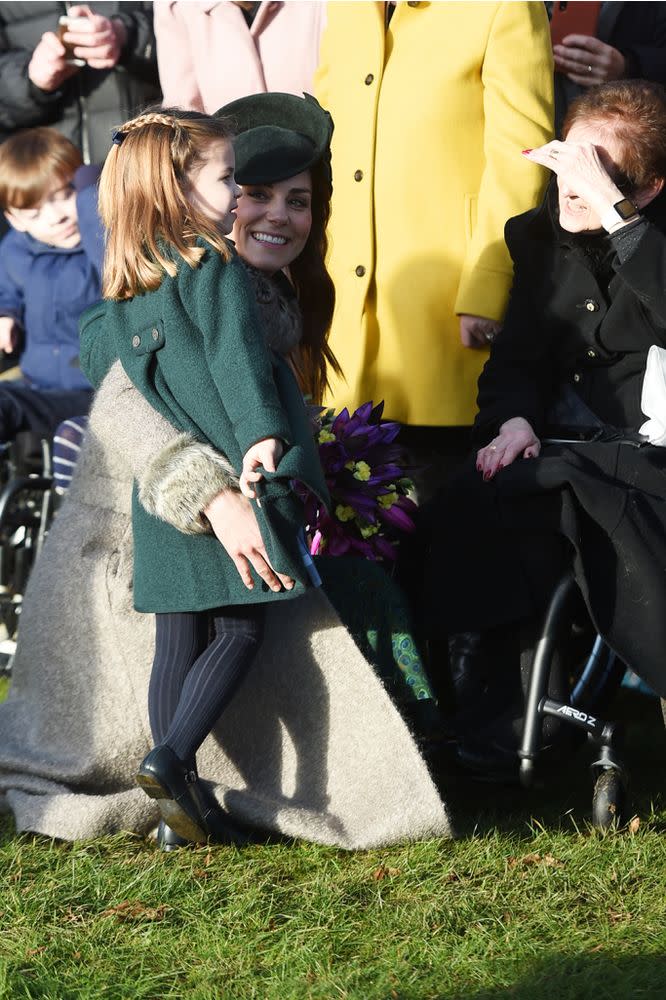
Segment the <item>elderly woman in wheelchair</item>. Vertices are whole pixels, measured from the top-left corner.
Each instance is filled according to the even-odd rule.
[[[511,696],[521,697],[518,662],[526,675],[539,626],[557,584],[571,567],[592,623],[611,649],[662,696],[666,695],[666,450],[651,443],[666,440],[658,419],[666,404],[660,351],[666,348],[666,94],[660,86],[642,81],[619,81],[589,90],[570,107],[561,140],[522,153],[555,174],[541,206],[507,222],[506,238],[514,263],[514,284],[504,324],[480,378],[474,436],[478,448],[431,510],[432,542],[428,578],[430,635],[448,634],[451,679],[458,710],[458,757],[463,764],[484,769],[517,753],[520,729]],[[571,684],[567,663],[551,672],[550,695],[566,702]],[[581,632],[581,615],[574,615],[575,632]]]

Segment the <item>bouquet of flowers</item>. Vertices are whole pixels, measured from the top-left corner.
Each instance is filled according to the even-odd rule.
[[[301,494],[305,502],[311,554],[326,554],[331,555],[358,554],[372,560],[395,559],[400,533],[415,531],[411,515],[417,506],[406,496],[414,484],[403,472],[400,463],[401,451],[395,441],[400,429],[396,422],[382,422],[383,402],[373,407],[373,402],[367,402],[350,415],[346,408],[336,415],[331,409],[321,415],[317,437],[320,458],[331,497],[330,513],[325,510],[315,496],[304,488]]]

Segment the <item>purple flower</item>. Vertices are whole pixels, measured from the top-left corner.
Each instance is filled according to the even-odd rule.
[[[401,450],[396,441],[400,428],[396,422],[382,422],[383,402],[375,406],[368,401],[351,414],[345,408],[337,414],[330,410],[321,413],[317,430],[319,454],[332,501],[331,514],[321,507],[318,500],[303,487],[299,487],[299,494],[304,501],[306,522],[311,539],[310,552],[337,555],[355,553],[372,560],[395,559],[397,543],[401,534],[414,532],[415,528],[411,517],[416,507],[407,496],[411,484],[401,459]],[[335,515],[336,511],[343,514],[344,520]]]

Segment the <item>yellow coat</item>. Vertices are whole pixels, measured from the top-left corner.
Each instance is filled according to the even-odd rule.
[[[552,138],[552,57],[546,12],[541,2],[398,2],[387,33],[384,29],[383,2],[330,2],[315,90],[321,104],[331,112],[335,125],[332,148],[334,192],[329,266],[338,292],[331,341],[347,381],[335,380],[328,404],[356,406],[367,400],[386,400],[386,416],[412,425],[470,425],[475,412],[476,382],[487,353],[461,346],[457,314],[468,313],[501,320],[506,307],[513,269],[502,237],[505,220],[538,204],[548,173],[521,156],[521,149],[535,147]]]

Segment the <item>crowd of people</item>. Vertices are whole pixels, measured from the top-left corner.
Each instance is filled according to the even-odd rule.
[[[432,747],[448,746],[460,766],[483,772],[516,757],[527,659],[555,584],[572,566],[592,628],[664,698],[666,677],[661,661],[666,527],[663,448],[646,423],[644,372],[666,346],[664,290],[666,121],[664,4],[601,4],[594,35],[572,31],[552,44],[547,5],[540,3],[156,2],[16,5],[0,16],[0,200],[9,229],[0,244],[0,346],[13,366],[0,379],[0,440],[26,430],[54,438],[68,486],[24,595],[10,695],[0,707],[0,792],[21,829],[72,840],[116,830],[156,831],[163,849],[209,840],[236,844],[277,833],[355,848],[454,832],[443,790],[432,779]],[[351,495],[337,508],[317,449],[336,440],[318,421],[322,405],[348,415],[379,401],[400,430],[401,461],[386,453],[391,476],[413,479],[417,534],[403,538],[394,576],[374,562],[330,554],[304,522],[304,491],[343,525],[354,516]],[[370,464],[341,462],[357,482],[373,481]],[[380,507],[397,510],[397,487],[387,485]],[[550,682],[565,697],[567,671]],[[364,521],[368,538],[382,524]]]

